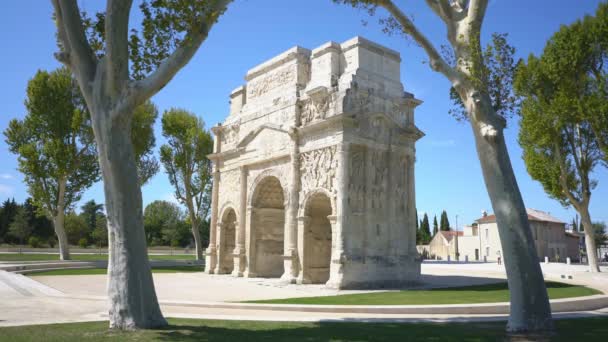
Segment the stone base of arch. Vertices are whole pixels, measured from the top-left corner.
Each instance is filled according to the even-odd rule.
[[[246,257],[245,250],[242,248],[237,247],[234,251],[233,255],[234,261],[234,268],[232,272],[232,276],[237,277],[243,277],[244,275],[245,268],[246,264]]]

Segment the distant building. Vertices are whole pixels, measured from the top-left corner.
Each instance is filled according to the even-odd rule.
[[[493,261],[503,257],[502,248],[498,232],[495,215],[488,215],[485,211],[483,216],[475,221],[473,225],[464,227],[463,232],[438,232],[425,249],[426,254],[433,259],[447,260],[449,255],[451,260],[455,260],[458,252],[458,259],[462,261],[466,259],[470,261],[482,260]],[[567,256],[573,261],[579,261],[580,233],[565,231],[566,223],[542,211],[528,208],[527,212],[539,259],[544,261],[545,255],[551,261],[565,261]]]
[[[423,247],[426,252],[428,258],[443,260],[447,260],[449,255],[451,260],[455,260],[456,254],[456,250],[457,246],[456,239],[457,236],[461,238],[463,236],[463,232],[449,231],[439,231],[433,238],[428,245]]]

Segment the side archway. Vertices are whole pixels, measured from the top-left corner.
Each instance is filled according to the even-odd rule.
[[[216,272],[217,274],[230,273],[234,270],[234,261],[233,254],[236,244],[237,217],[236,212],[232,206],[227,206],[221,210],[221,219],[218,223],[218,239],[219,237],[218,246],[218,266]]]
[[[325,283],[329,280],[332,249],[332,225],[330,219],[334,213],[331,196],[329,192],[323,189],[310,192],[305,198],[304,205],[301,211],[303,215],[302,224],[300,233],[302,245],[301,251],[302,263],[302,278],[304,282],[315,283]]]

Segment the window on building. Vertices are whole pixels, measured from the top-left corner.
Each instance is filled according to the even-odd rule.
[[[489,230],[487,227],[485,230],[485,236],[486,242],[489,238]]]
[[[486,247],[486,257],[489,257],[490,255],[490,247]],[[487,230],[486,231],[487,233]]]

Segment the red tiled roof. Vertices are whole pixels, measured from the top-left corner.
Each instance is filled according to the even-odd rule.
[[[526,208],[527,214],[529,221],[550,222],[564,224],[564,222],[550,215],[549,213],[534,209]],[[487,223],[496,222],[496,218],[494,214],[488,215],[480,218],[475,221],[481,223]]]
[[[464,234],[464,232],[460,231],[439,231],[448,242],[452,240],[453,237],[457,235],[459,236],[463,236]]]

